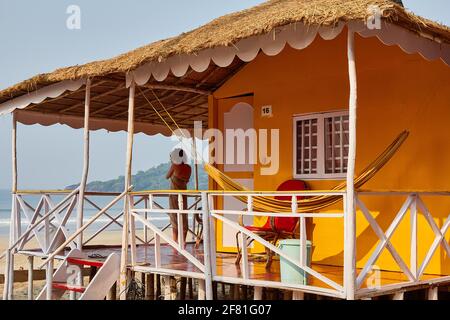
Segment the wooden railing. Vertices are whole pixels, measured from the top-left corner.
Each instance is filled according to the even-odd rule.
[[[344,298],[346,294],[344,279],[334,280],[315,270],[312,266],[307,264],[307,243],[306,218],[327,219],[345,219],[345,192],[341,191],[330,191],[316,192],[306,191],[304,192],[213,192],[209,193],[209,202],[211,218],[221,222],[239,232],[242,249],[242,258],[240,263],[241,277],[220,276],[215,274],[215,264],[212,268],[214,274],[213,279],[219,281],[223,281],[240,284],[252,285],[259,287],[289,288],[322,295],[334,297]],[[284,283],[280,281],[269,281],[257,279],[250,277],[248,253],[246,243],[247,238],[252,240],[260,244],[264,247],[283,258],[291,264],[309,276],[306,277],[316,279],[325,284],[327,286],[319,286],[312,281],[308,281],[304,284],[300,284]],[[267,241],[254,232],[242,226],[237,222],[230,219],[230,216],[273,217],[295,217],[299,218],[300,247],[299,248],[299,261],[289,256],[278,247]],[[341,207],[333,212],[318,212],[298,213],[298,204],[297,199],[316,196],[333,196],[342,197]],[[291,212],[258,212],[253,209],[253,199],[256,197],[268,197],[272,198],[282,196],[291,199]],[[242,197],[247,200],[242,210],[224,210],[214,209],[214,205],[220,197],[223,199],[237,196]],[[214,257],[211,261],[215,262]],[[215,251],[210,254],[214,255]],[[344,243],[344,239],[340,240]]]
[[[421,278],[424,274],[439,246],[441,246],[446,254],[448,259],[450,256],[450,246],[446,239],[446,235],[449,230],[450,224],[450,192],[408,191],[361,191],[357,193],[355,198],[356,206],[362,213],[365,219],[378,238],[378,243],[364,266],[357,276],[356,283],[356,288],[360,295],[366,294],[372,291],[382,291],[428,283],[436,283],[450,281],[450,276],[437,276],[432,280],[429,279],[425,280]],[[380,284],[375,288],[363,288],[363,283],[381,255],[386,250],[390,253],[399,268],[408,281],[401,282],[387,285]],[[384,232],[362,199],[373,201],[373,197],[377,197],[376,203],[402,201],[401,207]],[[409,262],[405,261],[399,252],[399,249],[394,246],[392,239],[399,228],[400,224],[409,214],[410,222],[410,234],[409,239],[403,239],[410,242],[410,257]],[[435,237],[424,258],[420,263],[418,253],[419,243],[423,245],[425,239],[422,234],[418,231],[418,218],[420,214],[428,224],[433,232]],[[435,204],[439,198],[440,201],[449,204],[445,212],[440,212],[440,217],[444,216],[442,226],[439,228],[435,221],[436,216],[431,213],[424,201],[425,197],[432,198]],[[373,209],[379,211],[375,206]],[[384,211],[379,214],[385,214]]]
[[[450,214],[444,217],[442,225],[438,226],[424,199],[440,197],[450,202],[450,192],[378,191],[358,191],[355,195],[356,210],[360,210],[379,240],[366,263],[359,272],[354,264],[345,264],[343,275],[349,270],[354,275],[355,291],[349,296],[350,285],[344,279],[332,279],[307,264],[306,218],[325,219],[342,219],[347,231],[348,216],[345,191],[265,192],[229,192],[207,191],[202,192],[180,191],[156,191],[113,193],[85,192],[84,206],[90,206],[99,212],[73,233],[66,226],[79,200],[79,191],[20,191],[13,195],[11,222],[10,246],[4,255],[7,259],[6,281],[4,297],[8,298],[8,292],[11,287],[12,261],[14,254],[25,250],[26,245],[35,239],[41,251],[41,256],[47,258],[44,264],[49,271],[46,277],[51,278],[53,260],[66,246],[75,247],[77,236],[84,233],[100,216],[106,217],[110,220],[99,227],[90,237],[83,241],[83,246],[89,243],[112,225],[124,228],[120,220],[123,216],[124,210],[111,214],[110,210],[114,205],[129,196],[130,245],[131,259],[129,265],[136,270],[165,274],[178,275],[200,279],[207,299],[212,299],[212,281],[219,281],[263,287],[277,287],[341,298],[352,296],[361,297],[373,291],[388,290],[431,282],[421,279],[440,245],[450,258],[450,246],[445,239],[450,227]],[[242,246],[241,272],[240,276],[218,274],[216,263],[216,242],[217,231],[215,227],[217,220],[240,233],[240,242],[244,244],[247,238],[259,243],[301,270],[314,280],[305,284],[289,284],[278,281],[269,281],[252,278],[249,271],[249,256],[246,245]],[[230,218],[248,216],[255,217],[298,217],[300,222],[300,259],[297,261],[272,244]],[[370,288],[363,285],[382,253],[387,250],[391,254],[399,268],[408,280],[400,283]],[[197,256],[185,249],[182,215],[201,215],[202,223],[203,253]],[[297,198],[312,196],[337,196],[342,198],[335,212],[318,212],[298,213]],[[366,203],[379,203],[390,201],[392,197],[403,197],[402,205],[386,230],[382,229],[370,210]],[[253,209],[253,200],[257,197],[275,197],[280,195],[291,198],[291,212],[258,212]],[[400,222],[410,213],[410,238],[410,258],[409,263],[405,262],[391,240],[399,227]],[[165,242],[196,267],[195,271],[178,270],[162,264],[161,241]],[[418,231],[417,219],[420,214],[424,217],[434,234],[435,238],[422,261],[417,258],[418,245],[421,241],[421,235]],[[178,218],[178,242],[173,241],[171,236],[166,233],[169,223],[162,228],[153,223],[152,218],[163,213],[176,213]],[[143,267],[136,263],[136,243],[155,245],[155,265]],[[247,199],[240,210],[215,209],[215,205],[219,199],[238,197]],[[187,196],[189,205],[186,210],[171,209],[167,200],[171,196],[176,196],[179,207],[184,208],[183,198]],[[115,197],[105,208],[96,202],[95,197]],[[355,241],[357,249],[359,245],[356,235],[353,239],[345,238],[344,230],[343,255],[349,254],[346,247],[349,241]],[[448,276],[437,276],[432,282],[450,281]],[[136,235],[137,224],[143,225],[143,236]],[[375,202],[366,200],[375,197],[380,197],[382,202]],[[28,198],[39,197],[33,204]],[[356,251],[350,253],[356,262]],[[56,196],[63,198],[59,202],[55,202]],[[29,223],[22,223],[25,217]]]

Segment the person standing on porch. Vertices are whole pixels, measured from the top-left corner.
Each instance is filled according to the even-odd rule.
[[[170,155],[171,166],[166,176],[166,179],[170,179],[170,188],[173,190],[186,190],[190,179],[192,170],[190,165],[187,164],[187,155],[183,149],[177,148],[172,151]],[[185,194],[182,198],[183,202],[183,208],[179,208],[178,195],[171,195],[169,198],[170,209],[178,209],[187,210],[187,197]],[[172,227],[173,241],[178,242],[178,219],[176,213],[170,213],[170,219]],[[188,228],[188,214],[181,214],[183,226],[183,238],[186,240]]]

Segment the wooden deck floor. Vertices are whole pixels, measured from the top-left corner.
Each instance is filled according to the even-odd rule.
[[[266,270],[265,263],[261,257],[253,256],[249,256],[249,264],[250,278],[255,280],[276,281],[280,281],[280,265],[278,260],[274,259],[273,263],[270,270]],[[161,263],[163,268],[182,271],[189,271],[194,272],[199,271],[193,264],[188,262],[186,258],[181,255],[174,249],[168,245],[161,244]],[[239,266],[235,264],[235,254],[218,253],[216,261],[216,275],[225,277],[238,278],[242,276],[241,271]],[[343,266],[333,266],[313,264],[311,268],[337,283],[343,285]],[[154,246],[150,245],[144,246],[142,245],[137,247],[137,265],[145,267],[154,267]],[[409,281],[401,272],[384,271],[380,271],[378,275],[381,287]],[[89,254],[98,254],[106,256],[113,252],[120,254],[120,247],[103,247],[98,246],[94,247],[88,247],[84,250]],[[195,249],[193,244],[188,244],[187,249],[190,253],[201,261],[203,261],[203,248]],[[331,289],[328,285],[313,277],[309,277],[309,285]],[[424,275],[420,280],[431,280],[440,277],[437,275]],[[367,283],[364,283],[362,288],[367,288]]]

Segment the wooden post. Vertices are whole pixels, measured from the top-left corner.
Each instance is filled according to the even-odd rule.
[[[120,300],[126,300],[127,277],[128,251],[129,222],[129,197],[125,197],[124,211],[123,220],[122,241],[120,273],[119,286],[120,296]],[[130,87],[129,98],[128,121],[128,127],[127,150],[126,159],[125,190],[128,190],[131,184],[131,175],[132,153],[134,134],[134,111],[135,83],[133,80]]]
[[[186,300],[186,296],[187,282],[187,278],[185,277],[181,277],[180,284],[180,300]]]
[[[417,237],[418,233],[417,216],[417,197],[419,197],[416,194],[412,195],[413,199],[411,203],[410,210],[410,266],[411,272],[416,280],[417,278],[417,269],[418,265],[417,250]]]
[[[33,290],[34,290],[33,286],[33,282],[34,264],[34,258],[33,256],[29,256],[27,257],[28,263],[28,285],[27,289],[28,293],[28,300],[33,300],[34,298]]]
[[[283,295],[283,300],[293,300],[293,292],[289,290],[284,290]]]
[[[159,300],[161,295],[161,276],[158,274],[156,274],[156,295],[155,293],[156,297],[156,300]]]
[[[263,288],[261,287],[254,287],[254,300],[262,300],[263,292]]]
[[[52,300],[53,294],[53,274],[54,262],[53,258],[48,261],[46,269],[46,299],[48,300]]]
[[[354,46],[355,40],[354,32],[348,30],[348,62],[350,89],[349,108],[349,148],[346,183],[347,183],[347,191],[345,205],[345,228],[344,232],[345,236],[344,247],[344,283],[347,300],[355,300],[356,264],[356,240],[355,238],[356,230],[355,204],[354,179],[355,172],[356,150],[356,130],[357,108],[357,80],[355,56]]]
[[[90,143],[89,124],[90,110],[91,88],[91,79],[87,79],[85,91],[85,103],[84,118],[83,141],[83,169],[81,181],[79,189],[78,205],[77,210],[77,229],[79,229],[83,226],[84,208],[84,199],[88,176],[89,168],[89,151]],[[77,249],[82,250],[83,244],[83,233],[80,233],[78,236],[76,241]]]
[[[146,300],[155,300],[155,279],[155,275],[151,273],[147,274],[146,275]]]
[[[11,267],[11,264],[13,267],[14,263],[12,251],[8,249],[6,253],[5,270],[5,277],[3,293],[3,300],[12,300],[12,293],[14,278],[14,271]],[[12,269],[12,274],[11,272]]]
[[[17,168],[17,124],[16,115],[13,111],[12,118],[12,138],[11,142],[12,152],[12,195],[11,216],[10,223],[9,246],[10,249],[13,246],[19,236],[16,229],[17,225],[16,221],[18,212],[16,209],[16,197],[18,181]],[[12,251],[8,251],[5,267],[5,275],[4,292],[3,296],[4,300],[8,299],[9,300],[13,300],[14,280],[14,250]]]
[[[188,295],[190,300],[192,300],[194,297],[193,283],[193,279],[192,278],[188,278]]]
[[[164,296],[165,296],[164,300],[176,300],[177,290],[175,277],[171,276],[164,276]]]
[[[198,300],[205,300],[206,295],[205,294],[205,280],[198,279]]]
[[[396,292],[393,296],[393,300],[404,300],[404,293],[403,291],[400,291]]]
[[[201,195],[202,201],[202,212],[203,234],[203,246],[204,254],[205,280],[206,300],[213,300],[213,290],[212,286],[213,276],[213,272],[212,265],[216,265],[211,263],[211,256],[211,250],[216,250],[210,246],[210,240],[211,236],[210,231],[210,220],[208,204],[208,197],[206,193],[202,191]]]
[[[298,291],[293,291],[292,301],[293,300],[304,300],[304,292]]]
[[[236,284],[233,284],[232,286],[233,290],[232,297],[233,295],[233,300],[239,300],[240,296],[240,285]]]
[[[438,300],[438,288],[437,286],[435,287],[431,287],[428,289],[427,290],[427,296],[428,300]]]
[[[131,259],[131,264],[133,267],[136,263],[137,256],[136,249],[136,228],[135,217],[131,214],[130,209],[131,211],[134,207],[134,199],[132,195],[127,196],[128,199],[129,197],[128,204],[129,212],[128,212],[130,220],[129,229],[130,227],[130,239]],[[130,184],[131,182],[131,177],[130,179]],[[130,174],[131,176],[131,172],[130,170]]]
[[[12,117],[12,168],[12,193],[16,195],[18,184],[18,179],[17,158],[17,123],[16,116],[15,112],[13,112]]]
[[[243,285],[242,288],[242,300],[247,300],[248,290],[248,289],[247,285]],[[216,286],[216,290],[217,292],[217,288]]]

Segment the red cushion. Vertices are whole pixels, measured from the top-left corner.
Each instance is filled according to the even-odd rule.
[[[276,231],[293,232],[296,226],[298,221],[298,217],[287,218],[289,217],[276,217],[272,220],[274,220],[274,226],[273,226]],[[277,191],[301,191],[308,190],[307,186],[305,182],[300,180],[288,180],[280,185],[277,189]],[[278,196],[274,198],[278,200],[291,201],[293,196]],[[297,201],[302,199],[305,197],[297,197]],[[269,224],[271,219],[268,219]]]
[[[268,218],[266,222],[263,226],[259,227],[253,226],[246,226],[244,227],[250,231],[266,231],[289,232],[293,232],[297,224],[298,218],[296,217],[288,218],[290,217],[276,217],[273,219]],[[288,180],[280,185],[277,189],[277,191],[300,191],[309,190],[305,182],[300,180]],[[275,199],[282,201],[291,201],[293,197],[289,196],[276,196]],[[300,200],[305,197],[299,197],[296,199]],[[273,222],[274,225],[272,225],[272,220]]]
[[[308,190],[308,188],[305,182],[301,180],[290,180],[283,182],[277,189],[277,191],[303,191]],[[275,198],[276,200],[285,201],[291,201],[293,197],[289,196],[276,196]],[[298,197],[298,200],[300,200],[304,198],[305,197]]]

